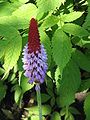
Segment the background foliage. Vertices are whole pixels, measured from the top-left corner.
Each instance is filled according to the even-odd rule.
[[[33,120],[38,119],[38,110],[37,105],[36,94],[34,89],[34,85],[28,85],[28,80],[23,74],[22,62],[21,57],[22,59],[22,50],[28,39],[28,30],[30,19],[33,17],[37,19],[39,28],[41,42],[43,43],[46,49],[48,58],[48,69],[45,81],[45,83],[41,85],[42,102],[42,106],[43,120],[89,120],[90,118],[90,89],[89,91],[90,85],[90,0],[0,0],[0,80],[0,119],[10,120],[10,119],[14,120],[18,119],[27,120]]]

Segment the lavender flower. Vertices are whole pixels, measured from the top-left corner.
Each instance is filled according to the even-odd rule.
[[[22,60],[24,64],[23,67],[25,71],[24,75],[28,78],[29,78],[29,81],[28,81],[31,85],[33,82],[38,83],[43,83],[44,81],[46,72],[48,68],[47,65],[47,55],[43,45],[40,42],[38,29],[37,22],[33,17],[30,22],[30,25],[28,39],[28,45],[27,43],[23,50],[23,56]],[[36,89],[38,89],[38,86],[36,86]]]

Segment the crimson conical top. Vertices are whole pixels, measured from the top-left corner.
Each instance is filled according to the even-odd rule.
[[[35,52],[40,50],[40,39],[39,34],[37,21],[33,18],[30,20],[30,24],[28,36],[28,48],[30,53],[34,52],[35,54]]]

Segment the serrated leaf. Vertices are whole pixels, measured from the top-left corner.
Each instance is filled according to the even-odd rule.
[[[70,105],[73,101],[75,97],[74,97],[76,92],[80,85],[81,81],[80,76],[80,72],[78,66],[72,61],[74,60],[70,60],[69,62],[64,69],[62,74],[62,78],[60,82],[60,87],[58,91],[59,91],[59,94],[60,96],[57,102],[58,105],[61,106],[66,106]]]
[[[41,27],[46,29],[47,28],[51,27],[58,23],[59,19],[57,16],[52,15],[50,16],[46,19],[45,20],[42,24]]]
[[[7,40],[3,39],[5,40],[0,40],[0,59],[3,55],[4,57],[6,46],[7,48]]]
[[[48,59],[48,68],[50,66],[51,60],[51,53],[52,55],[51,50],[51,46],[50,39],[46,33],[41,29],[39,30],[40,32],[40,38],[41,42],[44,46],[46,50]]]
[[[0,24],[9,25],[10,25],[18,29],[25,29],[29,27],[29,23],[31,18],[33,17],[36,18],[37,12],[37,8],[34,4],[28,3],[29,4],[25,4],[20,7],[13,12],[11,16],[6,16],[0,17]]]
[[[86,119],[84,120],[90,120],[90,93],[86,98],[85,102],[84,103],[84,110],[86,115]]]
[[[19,22],[19,23],[16,24],[19,24],[20,23],[22,27],[23,26],[23,27],[28,27],[30,20],[33,17],[36,18],[36,15],[37,15],[37,7],[33,4],[32,3],[25,4],[18,8],[15,12],[12,13],[13,16],[15,16]],[[21,23],[20,22],[21,22]]]
[[[53,112],[52,117],[51,115],[51,120],[61,120],[60,114],[57,112]]]
[[[63,22],[71,22],[81,17],[83,13],[84,12],[79,12],[73,11],[75,12],[70,12],[72,13],[62,15],[60,18]]]
[[[39,11],[42,12],[54,11],[55,9],[60,7],[62,3],[64,3],[65,0],[36,0]]]
[[[60,86],[60,76],[61,78],[60,74],[61,76],[60,68],[58,66],[55,72],[55,80],[57,91],[58,94],[60,92],[58,91]]]
[[[22,45],[22,41],[21,36],[20,36],[18,31],[14,28],[10,26],[2,25],[0,25],[0,35],[6,38],[8,42],[7,47],[5,53],[4,63],[3,67],[4,67],[6,73],[10,72],[8,71],[12,69],[17,62],[17,61],[19,58],[19,56],[21,52]]]
[[[69,60],[71,56],[71,43],[67,35],[60,29],[56,30],[56,31],[53,36],[52,41],[52,45],[53,49],[52,47],[53,56],[54,60],[58,66],[59,66],[61,71],[63,70],[63,69],[69,61]]]
[[[6,93],[6,84],[5,86],[1,80],[0,82],[0,92],[1,90],[0,95],[0,101],[5,97]]]
[[[72,57],[73,59],[81,69],[85,70],[89,72],[90,72],[90,62],[87,57],[88,56],[84,56],[86,55],[84,54],[78,50],[76,50],[72,53]]]
[[[22,89],[23,93],[24,93],[32,88],[33,88],[34,84],[29,84],[28,82],[28,78],[26,78],[26,77],[22,75],[21,77],[21,81],[20,85]]]
[[[80,37],[89,36],[89,34],[87,30],[86,30],[82,27],[78,25],[72,23],[68,23],[64,25],[63,24],[62,30],[65,31],[65,32],[70,34],[71,35],[77,36]]]
[[[47,115],[51,113],[51,107],[48,105],[42,105],[42,115]],[[32,115],[33,114],[38,115],[39,114],[38,107],[39,106],[35,106],[33,107],[27,108],[25,109],[29,110],[29,114]]]

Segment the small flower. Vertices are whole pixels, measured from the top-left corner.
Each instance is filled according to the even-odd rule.
[[[33,17],[30,22],[29,32],[28,37],[28,42],[24,48],[23,51],[23,56],[22,60],[24,64],[23,66],[24,70],[25,70],[24,75],[29,78],[29,81],[28,81],[31,85],[33,82],[38,83],[43,83],[44,81],[46,72],[48,68],[47,63],[47,55],[43,45],[40,42],[38,29],[37,22]]]

